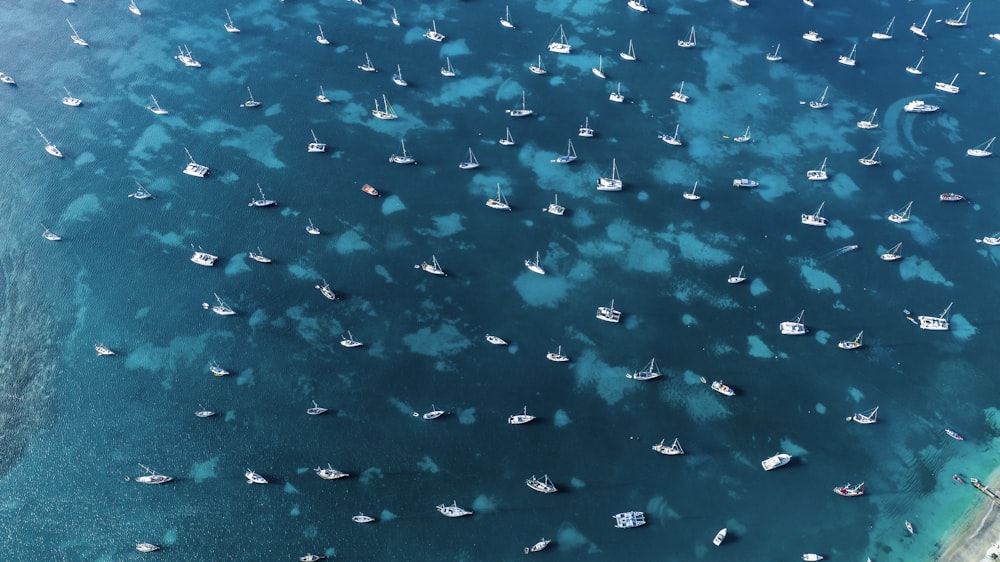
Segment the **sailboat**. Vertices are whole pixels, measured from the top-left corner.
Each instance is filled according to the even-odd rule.
[[[880,257],[883,261],[895,261],[901,259],[900,249],[903,242],[898,243],[885,253],[881,254]]]
[[[401,25],[395,8],[393,8],[393,14],[391,18],[391,23],[396,26],[400,26]]]
[[[968,156],[979,157],[987,157],[993,154],[990,150],[993,143],[996,139],[995,135],[994,137],[985,142],[981,144],[974,148],[971,148],[966,151]]]
[[[657,138],[668,144],[675,146],[682,146],[683,143],[679,140],[679,124],[676,124],[674,133],[672,135],[668,135],[660,133]]]
[[[567,153],[558,157],[550,162],[556,163],[565,164],[571,163],[576,160],[577,156],[574,148],[571,139],[568,142]]]
[[[829,86],[825,87],[820,99],[818,100],[814,100],[809,102],[809,107],[816,109],[820,109],[828,107],[829,103],[825,101]]]
[[[450,57],[446,57],[446,65],[439,70],[441,74],[446,77],[455,77],[456,73],[450,61]]]
[[[547,359],[554,362],[569,362],[569,357],[561,353],[561,345],[559,345],[556,352],[548,352],[546,356]]]
[[[854,339],[850,340],[844,340],[838,343],[838,347],[841,349],[850,350],[857,349],[862,347],[863,330],[857,334]]]
[[[200,245],[196,250],[193,244],[191,244],[193,255],[188,259],[194,263],[206,267],[212,267],[218,259],[218,256],[205,252]]]
[[[183,171],[184,174],[196,177],[203,178],[209,173],[209,168],[208,166],[197,164],[186,147],[184,149],[189,161],[184,170]]]
[[[838,59],[838,63],[849,66],[856,66],[856,57],[855,59],[857,43],[854,43],[848,55],[841,55]]]
[[[370,58],[368,53],[366,51],[365,56],[366,60],[364,64],[357,66],[357,68],[365,72],[378,72],[377,68],[373,64]]]
[[[258,182],[257,186],[260,194],[260,198],[252,198],[248,205],[254,207],[265,207],[272,206],[276,205],[276,201],[267,198],[264,193],[261,187]]]
[[[635,61],[636,57],[633,42],[630,38],[628,46],[626,51],[620,53],[620,58],[627,61]]]
[[[911,215],[911,210],[913,202],[914,201],[910,201],[905,207],[897,211],[892,213],[888,216],[888,220],[895,223],[900,224],[904,223],[909,222]]]
[[[645,0],[628,0],[627,4],[632,10],[637,11],[641,13],[647,13],[649,10],[646,5]]]
[[[329,45],[330,41],[326,38],[321,25],[318,24],[319,34],[315,38],[318,43],[324,45]]]
[[[72,33],[70,36],[73,42],[78,45],[83,46],[88,46],[89,44],[79,35],[77,31],[72,24],[67,18],[66,20],[68,24],[71,29]]]
[[[128,8],[130,12],[137,16],[141,16],[142,15],[140,10],[135,3],[135,0],[130,0],[130,4],[129,4]]]
[[[689,96],[683,94],[683,90],[685,82],[682,81],[678,90],[673,92],[670,97],[671,100],[681,103],[688,103]]]
[[[915,23],[911,24],[909,30],[913,33],[923,38],[928,38],[927,34],[925,32],[925,28],[927,24],[932,13],[930,9],[922,25],[918,27]]]
[[[828,179],[828,175],[826,169],[827,158],[824,158],[819,169],[815,170],[807,170],[807,179],[813,181],[824,181]]]
[[[697,201],[702,199],[702,197],[696,194],[696,191],[698,184],[697,180],[693,186],[692,190],[689,192],[684,192],[683,197],[688,200]]]
[[[802,224],[813,226],[824,227],[828,225],[828,219],[827,219],[821,215],[825,200],[813,214],[801,214],[801,220]]]
[[[503,193],[499,183],[497,185],[497,194],[495,198],[491,198],[487,200],[486,205],[489,207],[497,210],[510,211],[511,209]]]
[[[696,39],[695,28],[693,25],[690,30],[689,37],[685,40],[678,40],[677,43],[678,46],[684,48],[691,48],[695,47],[697,43]]]
[[[881,40],[888,40],[892,39],[892,29],[895,19],[894,15],[886,27],[883,31],[877,31],[872,33],[871,35],[874,39]]]
[[[510,14],[509,5],[507,5],[505,11],[505,16],[500,19],[500,23],[503,27],[511,29],[515,29],[516,28],[511,19]]]
[[[960,91],[960,88],[954,84],[960,74],[956,73],[951,82],[935,82],[935,89],[948,93],[955,94]]]
[[[525,405],[521,414],[510,415],[508,419],[508,423],[514,425],[526,424],[534,420],[536,416],[527,414]],[[545,477],[545,482],[540,482],[533,477],[532,479],[547,488],[546,483],[551,487],[551,482],[548,481],[547,474]],[[552,491],[555,491],[555,487],[552,485]]]
[[[499,140],[498,143],[505,146],[511,146],[515,144],[515,142],[508,126],[506,129],[506,134],[505,138]]]
[[[138,199],[138,200],[149,199],[153,197],[151,193],[141,184],[137,180],[136,183],[137,188],[135,192],[128,194],[128,197]]]
[[[432,28],[427,30],[423,35],[425,37],[433,41],[437,42],[441,42],[444,40],[445,36],[436,30],[436,21],[432,19]]]
[[[848,421],[853,421],[862,424],[875,424],[877,420],[878,405],[874,408],[864,412],[857,412],[852,416],[845,419]]]
[[[468,155],[468,160],[464,161],[459,164],[459,168],[465,170],[478,168],[479,164],[470,146],[469,148]]]
[[[919,68],[924,59],[922,55],[914,66],[908,66],[904,69],[909,73],[916,75],[922,75],[923,71]]]
[[[808,330],[802,321],[804,317],[804,310],[792,321],[787,321],[779,323],[779,330],[782,335],[802,335],[806,334]]]
[[[402,153],[401,155],[393,154],[389,157],[389,162],[393,163],[402,164],[415,164],[416,162],[414,158],[407,153],[405,146],[405,141],[401,140],[401,147]]]
[[[602,55],[599,55],[599,63],[598,67],[593,67],[591,70],[594,75],[601,79],[605,79],[606,77],[603,71],[603,59]]]
[[[82,100],[78,98],[73,97],[68,88],[64,87],[64,91],[68,94],[62,98],[62,104],[72,107],[77,107],[82,105]]]
[[[679,438],[675,438],[674,442],[669,446],[665,444],[665,439],[661,440],[661,442],[652,446],[652,450],[665,455],[683,455],[684,452],[679,442]]]
[[[560,24],[557,34],[560,38],[557,40],[553,39],[548,46],[548,51],[561,54],[567,54],[571,52],[571,45],[569,44],[562,24]]]
[[[227,22],[224,25],[225,30],[230,33],[239,33],[240,29],[234,24],[230,14],[226,8],[225,10],[227,18]]]
[[[320,229],[314,225],[310,218],[308,220],[308,224],[305,229],[308,234],[313,235],[320,235],[321,233]]]
[[[341,345],[347,348],[356,348],[365,345],[359,341],[354,339],[349,329],[346,337],[342,335]]]
[[[558,216],[562,216],[565,212],[565,207],[561,206],[558,202],[558,194],[554,194],[554,202],[549,204],[547,207],[542,209],[544,211]]]
[[[1000,231],[990,236],[985,236],[981,239],[976,239],[976,243],[982,243],[991,246],[996,246],[1000,245]]]
[[[389,103],[385,94],[383,94],[383,106],[380,110],[377,98],[375,100],[375,107],[372,111],[372,115],[377,118],[383,120],[393,120],[398,118],[398,115]]]
[[[534,260],[528,259],[524,259],[524,264],[526,268],[533,272],[541,275],[545,275],[545,271],[540,264],[540,255],[538,251],[536,251],[536,255]]]
[[[258,245],[257,251],[250,250],[248,253],[249,258],[260,263],[272,263],[272,259],[265,256]]]
[[[248,93],[250,99],[241,104],[240,107],[250,108],[254,108],[259,107],[261,103],[253,98],[252,92],[248,85],[247,89]]]
[[[405,87],[408,85],[407,81],[402,77],[401,68],[399,64],[397,64],[397,73],[393,75],[392,80],[394,83],[400,86]]]
[[[334,292],[330,287],[329,283],[323,277],[322,285],[315,285],[314,287],[319,290],[324,297],[332,301],[336,300],[336,296]]]
[[[325,94],[325,92],[322,85],[320,85],[320,94],[316,96],[316,100],[320,102],[321,103],[331,103],[331,101]]]
[[[446,272],[442,269],[440,265],[436,259],[436,256],[432,255],[431,263],[423,262],[419,265],[415,266],[430,274],[438,276],[447,276]]]
[[[621,318],[621,311],[614,309],[614,299],[612,299],[608,307],[601,306],[597,308],[596,318],[603,321],[611,323],[619,323]]]
[[[738,284],[743,282],[748,278],[744,274],[744,270],[745,266],[741,266],[740,271],[735,275],[731,276],[726,280],[730,284]]]
[[[165,115],[169,113],[168,111],[160,107],[156,98],[151,95],[151,98],[153,102],[153,105],[147,106],[148,110],[157,115]]]
[[[750,126],[747,126],[744,134],[733,138],[733,141],[739,143],[746,143],[751,141]]]
[[[595,132],[593,128],[589,127],[589,116],[585,116],[585,123],[579,127],[578,132],[578,136],[586,138],[591,138],[594,136]]]
[[[224,302],[217,294],[218,293],[213,293],[214,296],[218,304],[211,306],[211,311],[216,314],[224,316],[235,315],[235,311]],[[203,303],[203,309],[208,307],[207,303]]]
[[[42,237],[47,240],[52,241],[62,241],[62,237],[50,231],[45,225],[40,223],[43,229]]]
[[[2,72],[0,72],[0,82],[11,85],[16,85],[16,80],[9,75],[8,75]]]
[[[766,56],[767,60],[772,62],[781,61],[783,57],[779,54],[780,52],[780,43],[778,43],[773,53],[769,52]]]
[[[189,48],[185,45],[182,47],[178,45],[179,54],[174,56],[174,58],[180,61],[185,67],[199,68],[202,66],[200,62],[194,58]]]
[[[528,67],[530,71],[534,74],[538,75],[542,75],[547,74],[547,72],[542,64],[541,58],[539,53],[537,61],[537,64],[529,64]]]
[[[865,130],[875,129],[879,127],[879,125],[876,119],[878,108],[875,108],[871,115],[868,119],[857,122],[857,127],[861,129],[867,129]]]
[[[619,103],[623,103],[625,99],[624,95],[621,94],[621,83],[618,81],[617,90],[609,95],[609,100],[613,102]]]
[[[45,143],[44,150],[49,154],[55,157],[59,158],[63,157],[62,153],[54,143],[50,142],[40,130],[41,129],[36,128],[36,130],[41,137]]]
[[[610,176],[603,176],[598,179],[597,184],[597,190],[604,191],[621,191],[623,184],[619,174],[616,161],[613,157]]]
[[[954,27],[963,27],[967,25],[968,21],[969,14],[969,10],[971,6],[971,2],[969,2],[960,13],[957,18],[949,18],[945,20],[945,24]]]
[[[326,150],[326,144],[319,142],[312,128],[310,131],[314,142],[309,143],[307,147],[307,152],[312,153],[324,153]]]
[[[939,316],[918,316],[919,326],[921,329],[937,331],[949,331],[950,323],[947,317],[953,304],[954,303],[950,303]]]
[[[648,381],[660,377],[661,373],[655,364],[655,358],[653,358],[649,364],[641,370],[630,373],[626,373],[626,378],[639,381]]]
[[[871,154],[867,156],[858,159],[859,163],[866,166],[873,166],[881,164],[880,160],[877,159],[877,155],[880,148],[878,145]]]

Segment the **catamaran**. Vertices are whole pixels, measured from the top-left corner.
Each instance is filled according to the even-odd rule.
[[[922,75],[923,71],[919,68],[924,59],[924,56],[921,56],[915,65],[905,67],[905,70],[909,73],[916,75]]]
[[[508,110],[505,112],[512,117],[524,117],[532,115],[534,113],[533,110],[526,108],[526,98],[525,92],[526,91],[522,90],[522,107]]]
[[[324,45],[329,45],[330,41],[326,38],[321,25],[318,23],[319,33],[315,38],[318,43]]]
[[[67,18],[66,20],[72,32],[70,36],[73,42],[78,45],[83,46],[88,46],[89,44],[79,35],[77,31],[72,24]]]
[[[397,64],[397,73],[392,76],[392,81],[399,86],[404,87],[408,86],[408,82],[404,79],[401,72],[401,68],[399,64]]]
[[[72,107],[77,107],[82,105],[82,100],[78,98],[72,96],[68,88],[64,87],[64,91],[68,94],[62,98],[62,104]]]
[[[895,261],[901,259],[900,249],[903,242],[898,243],[886,252],[880,255],[880,259],[884,261]]]
[[[620,58],[627,61],[635,61],[636,57],[633,42],[630,38],[628,46],[626,51],[620,53]]]
[[[216,305],[211,306],[211,311],[218,315],[224,316],[235,315],[235,311],[230,307],[219,297],[217,293],[213,293],[217,303]],[[207,303],[204,303],[202,308],[207,307]]]
[[[183,171],[184,174],[200,178],[204,178],[209,172],[209,167],[196,163],[187,148],[185,146],[184,150],[189,160],[189,162]]]
[[[259,183],[257,185],[260,196],[259,198],[252,198],[248,205],[254,207],[265,207],[272,206],[276,205],[276,201],[267,198],[264,193]]]
[[[533,421],[535,418],[535,416],[527,414],[525,405],[522,413],[518,414],[510,415],[508,419],[508,423],[512,425],[518,425],[527,423]]]
[[[878,108],[875,108],[871,115],[868,119],[857,122],[857,127],[861,129],[869,130],[878,128],[877,115]]]
[[[307,145],[307,152],[312,153],[321,153],[325,152],[326,148],[326,144],[319,142],[313,130],[310,130],[313,140],[314,141]]]
[[[372,115],[378,119],[385,120],[393,120],[398,118],[398,115],[388,101],[386,95],[383,93],[383,107],[380,109],[377,97],[374,102],[376,107],[372,111]]]
[[[365,55],[366,61],[362,65],[358,65],[357,68],[365,72],[378,72],[377,68],[375,67],[370,58],[368,53],[366,51]]]
[[[560,24],[557,34],[560,38],[556,41],[554,36],[547,49],[551,52],[562,54],[567,54],[571,52],[571,45],[569,44],[562,24]]]
[[[527,269],[533,272],[541,275],[545,275],[545,272],[540,263],[540,255],[538,251],[536,251],[536,255],[534,260],[529,258],[524,260],[524,264]]]
[[[186,44],[182,47],[178,45],[179,54],[174,56],[174,58],[181,62],[185,67],[199,68],[203,65],[200,62],[194,58],[189,48],[188,48]]]
[[[857,44],[855,43],[850,51],[848,55],[843,55],[839,56],[838,61],[841,64],[848,66],[856,66],[856,57],[855,59]]]
[[[432,19],[432,28],[427,30],[423,35],[425,37],[433,41],[437,42],[441,42],[444,40],[445,36],[436,30],[436,21]]]
[[[859,163],[866,166],[873,166],[881,164],[877,157],[880,146],[877,146],[871,154],[864,157],[858,159]]]
[[[419,268],[428,273],[433,275],[440,276],[447,276],[446,272],[442,269],[440,265],[436,259],[436,256],[432,255],[431,263],[428,263],[425,261],[420,264],[415,266],[415,268]]]
[[[689,36],[686,40],[682,39],[677,41],[677,45],[682,48],[691,48],[696,47],[697,43],[695,31],[695,27],[693,25],[690,30]]]
[[[499,183],[497,185],[497,194],[495,198],[491,198],[487,200],[486,205],[489,207],[497,210],[510,211],[511,209],[503,193]]]
[[[561,345],[558,347],[556,352],[548,352],[546,356],[547,359],[554,362],[569,362],[569,357],[561,353]]]
[[[611,172],[609,176],[603,176],[598,179],[597,184],[597,190],[602,191],[622,191],[623,183],[619,174],[615,158],[613,158],[611,166]]]
[[[950,303],[939,316],[918,316],[919,326],[923,330],[945,331],[949,330],[950,326],[949,320],[947,317],[953,304],[954,303]]]
[[[240,29],[234,24],[230,14],[226,8],[225,11],[227,17],[227,21],[224,25],[224,29],[230,33],[239,33]]]
[[[568,142],[568,146],[567,151],[565,155],[561,155],[555,159],[550,161],[554,163],[566,164],[570,163],[576,160],[577,156],[574,148],[571,139]]]
[[[578,130],[578,136],[586,138],[592,138],[595,133],[594,129],[589,126],[589,116],[585,116],[585,124],[581,125]]]
[[[744,282],[747,278],[744,273],[745,266],[741,266],[740,271],[735,275],[731,276],[726,280],[730,284],[738,284]]]
[[[824,158],[819,169],[807,171],[807,179],[811,181],[824,181],[828,179],[828,175],[826,171],[827,158]]]
[[[658,134],[657,138],[668,144],[675,146],[682,146],[683,144],[679,137],[679,124],[676,124],[674,133],[671,135],[667,135],[662,133]]]
[[[681,103],[688,103],[689,96],[688,96],[683,93],[684,83],[686,82],[682,81],[678,90],[673,92],[670,97],[671,100]]]
[[[191,246],[193,252],[194,252],[190,259],[190,261],[196,264],[207,267],[213,267],[218,258],[219,257],[203,251],[205,250],[199,246],[196,251],[193,244]]]
[[[911,210],[913,202],[914,201],[910,201],[905,207],[897,211],[892,213],[888,216],[888,220],[895,223],[900,224],[904,223],[909,222],[911,215]]]
[[[624,95],[621,92],[621,84],[619,81],[617,85],[617,89],[615,92],[611,92],[609,96],[609,100],[616,103],[623,103],[625,99]]]
[[[648,365],[643,368],[642,370],[628,373],[625,374],[626,378],[639,381],[648,381],[662,376],[658,368],[655,364],[655,358],[653,358]]]
[[[505,138],[498,140],[498,143],[505,146],[511,146],[515,144],[515,142],[508,126],[506,129],[506,134]]]
[[[646,523],[644,512],[638,511],[630,511],[616,514],[612,517],[615,519],[615,527],[624,529],[629,528],[633,528],[645,525]]]
[[[480,164],[476,158],[470,146],[469,148],[467,160],[460,162],[459,168],[465,170],[478,168]]]
[[[161,108],[155,96],[151,95],[151,98],[153,102],[153,105],[147,107],[148,110],[156,115],[165,115],[169,113],[168,110]]]
[[[698,181],[696,181],[691,191],[689,192],[684,192],[682,196],[688,200],[697,201],[702,199],[701,195],[696,194],[696,190],[698,185]]]
[[[922,25],[918,27],[915,23],[911,24],[909,30],[913,33],[923,38],[929,38],[925,32],[925,28],[927,24],[932,13],[930,9]]]
[[[240,107],[251,108],[255,108],[260,106],[262,103],[254,99],[252,92],[249,86],[247,86],[248,96],[249,94],[249,99],[240,105]]]
[[[450,57],[446,57],[446,65],[439,70],[441,74],[446,77],[455,77],[456,73],[450,61]]]
[[[850,350],[857,349],[862,347],[863,330],[857,334],[854,339],[850,340],[843,340],[838,343],[838,347],[841,349]]]
[[[779,54],[780,52],[780,43],[778,43],[775,48],[774,52],[769,52],[766,56],[766,60],[773,62],[781,61],[783,57]]]
[[[813,226],[824,227],[828,225],[828,219],[820,215],[826,202],[824,200],[814,214],[801,214],[801,220],[802,224]]]
[[[611,323],[619,323],[621,318],[621,311],[614,309],[614,299],[612,299],[608,307],[601,306],[597,308],[596,318],[603,321]]]
[[[819,100],[813,100],[808,103],[809,107],[815,109],[820,109],[828,107],[829,103],[825,101],[829,86],[826,86]]]
[[[968,21],[969,14],[969,10],[971,6],[971,2],[969,2],[959,14],[957,18],[949,18],[945,20],[944,24],[954,27],[963,27],[967,25]]]
[[[151,193],[141,184],[137,180],[136,183],[137,188],[135,192],[128,194],[128,197],[137,199],[141,200],[144,199],[148,199],[153,197]]]
[[[405,146],[405,141],[401,139],[401,146],[402,154],[398,155],[393,153],[389,158],[389,163],[404,164],[416,164],[415,160],[412,156],[407,153]]]
[[[529,64],[528,67],[530,71],[534,74],[539,75],[544,75],[548,73],[543,66],[540,55],[539,53],[537,61],[537,64]]]
[[[805,335],[808,331],[804,323],[802,322],[804,317],[804,310],[792,321],[784,321],[779,324],[779,330],[782,335]]]
[[[871,35],[874,39],[881,40],[888,40],[892,39],[892,29],[895,19],[894,15],[886,27],[883,31],[877,31],[872,33]]]
[[[662,439],[661,442],[652,446],[652,450],[664,455],[683,455],[684,452],[679,442],[679,438],[675,438],[674,442],[670,445],[665,445],[665,439]]]
[[[948,93],[956,94],[960,91],[959,87],[954,84],[960,74],[956,73],[951,82],[935,82],[935,89]]]
[[[879,408],[878,406],[865,412],[856,412],[853,416],[845,418],[848,421],[853,421],[862,424],[874,424],[877,420],[877,413]]]
[[[315,99],[321,103],[331,103],[331,101],[325,94],[325,92],[321,84],[320,87],[320,94]]]
[[[558,194],[554,194],[554,202],[549,204],[547,207],[542,209],[544,211],[558,216],[562,216],[565,212],[566,208],[558,203]]]
[[[512,22],[510,15],[509,5],[506,5],[505,10],[505,16],[500,18],[500,23],[503,27],[511,29],[516,29],[515,25]]]
[[[750,133],[750,126],[747,126],[744,134],[734,137],[732,141],[739,143],[746,143],[752,140]]]
[[[967,155],[975,157],[987,157],[992,155],[990,149],[993,143],[997,138],[994,136],[984,143],[981,144],[976,147],[967,150]]]
[[[36,128],[36,130],[45,143],[44,150],[49,154],[53,156],[62,159],[63,155],[56,145],[47,139],[40,129]]]

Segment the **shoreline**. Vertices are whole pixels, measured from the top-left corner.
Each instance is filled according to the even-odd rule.
[[[943,537],[941,554],[938,559],[942,562],[956,562],[991,561],[989,554],[998,550],[993,548],[994,543],[1000,543],[1000,519],[997,515],[1000,511],[1000,507],[974,489],[981,503],[973,502]],[[986,478],[979,480],[992,490],[1000,479],[1000,467],[996,467]]]

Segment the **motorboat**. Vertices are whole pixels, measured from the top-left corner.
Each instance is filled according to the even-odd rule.
[[[926,113],[938,111],[939,106],[927,104],[922,100],[913,100],[904,105],[904,111],[912,113]]]
[[[824,559],[824,557],[818,554],[812,553],[806,553],[802,555],[802,560],[806,562],[817,562]]]
[[[641,526],[646,524],[644,512],[638,511],[631,511],[627,512],[624,512],[614,515],[615,523],[615,528],[632,528]]]
[[[773,456],[766,459],[760,463],[765,471],[769,471],[787,464],[791,459],[790,455],[783,453],[778,453]]]
[[[521,413],[519,414],[510,415],[508,419],[508,424],[515,425],[519,425],[528,423],[536,419],[536,416],[527,414],[526,405]]]
[[[369,184],[364,184],[361,189],[365,193],[373,197],[380,197],[380,192],[373,186]]]
[[[713,544],[716,546],[720,546],[725,539],[727,535],[727,528],[722,528],[715,536],[713,539]]]
[[[497,336],[489,334],[486,334],[485,337],[486,341],[491,344],[503,346],[508,345],[507,341]]]
[[[853,350],[862,347],[863,331],[860,331],[853,339],[849,340],[843,340],[838,343],[838,348],[846,350]]]
[[[267,484],[268,482],[265,478],[251,469],[247,468],[245,473],[245,477],[248,484]]]
[[[526,481],[526,485],[530,488],[536,491],[547,494],[556,492],[558,490],[549,479],[547,475],[544,475],[542,480],[537,479],[534,475]]]
[[[300,562],[317,562],[326,558],[325,556],[318,555],[310,553],[307,554],[298,558]]]
[[[711,389],[717,392],[726,396],[734,396],[735,394],[734,390],[720,380],[711,382]]]
[[[833,489],[834,493],[846,497],[855,497],[864,495],[865,491],[864,486],[864,481],[859,484],[853,486],[849,483],[842,486],[838,486]]]
[[[172,477],[158,473],[150,468],[140,464],[140,465],[147,473],[134,479],[138,482],[149,485],[154,485],[166,483],[172,481]]]
[[[956,440],[963,441],[964,439],[965,438],[953,430],[949,429],[945,429],[946,434],[950,437]]]
[[[676,438],[671,445],[665,445],[665,439],[662,439],[659,443],[652,446],[652,450],[664,455],[683,455],[684,452],[679,442],[679,438]]]
[[[329,409],[322,407],[318,406],[317,401],[312,401],[313,407],[307,409],[306,413],[313,416],[320,415],[326,413]]]
[[[349,474],[335,469],[329,464],[326,468],[322,468],[318,467],[313,469],[315,474],[319,477],[325,480],[334,480],[344,478],[349,476]]]
[[[957,202],[962,201],[966,199],[963,195],[956,193],[951,192],[947,192],[939,195],[939,200],[943,202]]]
[[[614,299],[612,299],[610,305],[606,307],[602,306],[598,307],[596,315],[596,318],[603,321],[611,323],[619,323],[621,319],[621,311],[614,309]]]
[[[803,39],[812,42],[822,42],[823,38],[816,31],[810,30],[802,35]]]
[[[662,376],[658,368],[655,364],[655,358],[653,358],[648,365],[645,366],[642,370],[625,374],[626,378],[639,381],[648,381]]]
[[[792,335],[794,336],[806,334],[808,330],[802,321],[804,317],[804,310],[792,321],[787,321],[779,323],[779,330],[782,335]]]

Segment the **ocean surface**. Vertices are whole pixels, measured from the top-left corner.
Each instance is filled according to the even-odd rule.
[[[834,560],[932,561],[960,513],[984,499],[951,475],[985,476],[999,464],[996,365],[998,248],[975,242],[1000,230],[997,158],[969,158],[964,151],[1000,133],[996,110],[1000,4],[975,1],[964,29],[944,25],[965,3],[766,0],[742,9],[724,1],[648,1],[650,14],[636,13],[623,0],[510,2],[514,30],[499,26],[504,4],[479,0],[396,4],[401,26],[391,25],[392,3],[377,1],[139,2],[139,17],[122,2],[48,2],[3,2],[0,69],[18,82],[0,86],[0,244],[3,360],[0,364],[0,557],[4,560],[295,560],[308,552],[349,560],[514,560],[543,536],[554,541],[538,558],[569,560],[797,560],[810,551]],[[951,303],[949,332],[922,331],[906,317],[940,314]],[[614,159],[625,185],[620,193],[594,189]],[[777,326],[805,310],[806,337],[780,336]],[[615,529],[614,513],[644,510],[645,528]],[[655,358],[664,376],[644,383],[624,377]],[[140,464],[176,479],[162,486],[139,485]],[[548,475],[560,492],[540,495],[523,484],[531,476]],[[545,49],[562,24],[574,51],[566,56]],[[212,171],[205,180],[184,175],[185,150]],[[790,465],[765,473],[759,462],[779,451],[794,455]],[[453,502],[475,512],[470,518],[445,519],[434,506]],[[594,312],[612,301],[624,316],[620,325],[600,322]],[[678,437],[687,454],[662,457],[650,446]],[[392,122],[370,116],[384,93],[400,117]],[[211,269],[189,262],[193,245],[220,257]],[[912,98],[942,106],[935,114],[902,113]],[[877,425],[848,424],[844,418],[877,406]],[[863,481],[864,497],[838,498],[832,487]],[[224,318],[205,309],[215,293],[237,312]],[[413,266],[434,256],[449,275],[434,277]],[[327,482],[312,472],[328,463],[351,477]],[[184,44],[204,66],[188,69],[173,58]],[[403,139],[417,166],[390,164]],[[499,184],[513,211],[485,207]],[[896,225],[885,218],[912,201],[912,221]],[[823,203],[826,229],[800,224]],[[924,40],[906,30],[933,9]],[[277,207],[250,208],[258,184]],[[863,348],[849,352],[836,345],[864,330]],[[522,91],[533,116],[516,120],[504,112],[520,106]],[[63,151],[62,160],[47,155],[35,127]],[[737,392],[726,398],[704,384],[721,378]],[[526,408],[537,420],[515,427],[506,418]],[[884,262],[878,256],[901,241],[902,261]],[[805,179],[826,158],[829,182]],[[555,165],[569,139],[580,159]],[[433,21],[446,38],[438,44],[421,36]],[[435,421],[414,417],[433,405],[448,413]],[[870,38],[896,17],[891,42]],[[678,125],[682,148],[657,140]],[[246,484],[248,467],[270,480],[269,486]],[[958,95],[933,89],[957,74]],[[877,108],[879,129],[854,126]],[[339,298],[329,302],[316,288],[325,278]],[[960,192],[967,202],[939,203],[940,192]],[[338,344],[348,331],[365,346],[351,350]],[[857,42],[857,67],[837,64]],[[857,164],[878,146],[881,167]],[[471,147],[482,167],[459,170]],[[523,267],[538,251],[545,276]],[[90,46],[71,43],[67,17]],[[307,154],[312,130],[328,149]],[[688,105],[668,100],[683,80]],[[731,187],[743,176],[761,182],[754,190]],[[541,212],[557,195],[565,216]],[[137,542],[156,543],[161,553],[141,555]],[[262,265],[246,256],[257,248],[274,262]],[[378,519],[367,526],[350,521],[359,511]],[[155,197],[130,199],[138,181]],[[721,548],[710,541],[722,526],[730,532]],[[242,33],[225,32],[225,7]],[[922,77],[903,72],[923,55]],[[678,48],[694,25],[697,47]],[[570,363],[545,360],[560,345]],[[84,104],[63,106],[64,86]],[[827,109],[809,108],[828,86]],[[800,38],[812,28],[826,39],[814,44]],[[147,112],[153,94],[169,115]],[[619,58],[632,39],[638,61]],[[697,180],[700,202],[682,198]],[[488,332],[508,340],[506,347],[486,343]],[[249,86],[262,107],[245,109]],[[548,75],[529,73],[539,54]],[[360,72],[366,53],[380,72]],[[596,136],[576,136],[586,117]],[[391,82],[398,63],[409,87]],[[780,41],[782,62],[764,59]],[[64,239],[45,241],[40,222]],[[749,125],[753,143],[733,143]],[[744,265],[747,282],[726,283]],[[212,360],[233,374],[212,377]],[[96,357],[95,341],[118,353]],[[330,412],[305,415],[314,400]],[[380,199],[361,192],[365,183],[378,187]],[[620,83],[625,104],[608,101]],[[458,76],[439,74],[448,57]],[[509,126],[516,145],[499,146]],[[320,23],[330,45],[316,42]],[[332,103],[316,102],[321,86]]]

